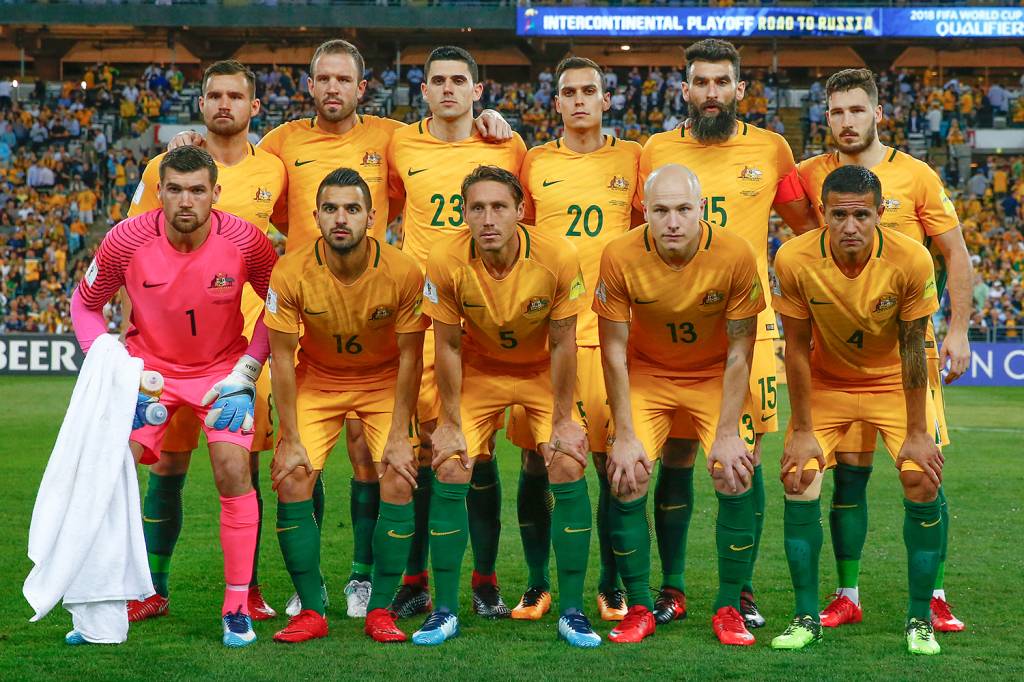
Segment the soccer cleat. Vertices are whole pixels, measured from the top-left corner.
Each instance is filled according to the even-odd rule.
[[[128,622],[137,622],[151,618],[162,616],[168,613],[169,599],[158,594],[155,594],[143,600],[130,600],[127,602]]]
[[[350,580],[344,589],[344,593],[347,601],[347,615],[352,618],[365,618],[367,611],[367,606],[371,597],[372,586],[369,581]]]
[[[459,635],[459,625],[457,616],[447,610],[436,610],[429,615],[420,628],[412,635],[412,644],[429,646],[438,645],[449,639]]]
[[[366,618],[363,631],[376,642],[385,643],[406,642],[408,638],[406,634],[395,625],[396,614],[384,608],[377,608],[368,612]]]
[[[963,631],[965,627],[964,623],[952,614],[950,606],[943,598],[937,597],[932,597],[931,602],[931,623],[935,631],[942,632],[956,632]]]
[[[794,650],[801,649],[810,644],[822,641],[822,634],[821,625],[814,621],[813,617],[809,615],[793,617],[793,619],[783,633],[772,640],[771,645],[773,649],[786,650]]]
[[[611,641],[619,643],[637,643],[655,633],[656,621],[652,612],[646,607],[642,605],[635,605],[629,608],[626,615],[620,623],[607,635]]]
[[[861,623],[863,614],[861,606],[855,603],[844,595],[834,594],[831,597],[831,601],[820,614],[821,625],[825,627],[838,627],[845,624]]]
[[[930,622],[916,618],[911,618],[908,623],[906,628],[908,650],[910,654],[931,655],[940,654],[940,646],[935,638],[934,630]]]
[[[733,606],[724,606],[717,611],[712,620],[713,630],[721,643],[727,645],[749,646],[755,644],[755,638],[747,629],[741,614]]]
[[[301,600],[296,592],[293,594],[286,603],[285,612],[289,617],[293,617],[297,615],[303,610]],[[329,606],[329,600],[325,583],[321,583],[321,595],[325,611]]]
[[[759,611],[752,592],[741,592],[740,603],[740,612],[744,619],[745,625],[749,628],[759,628],[764,626],[766,622],[765,619]]]
[[[601,644],[601,637],[593,631],[591,624],[584,614],[578,611],[562,614],[558,622],[558,637],[563,639],[571,646],[579,648],[595,648]]]
[[[254,621],[259,621],[271,619],[277,616],[277,612],[267,604],[263,596],[259,585],[254,585],[249,588],[247,603],[250,615]]]
[[[677,589],[669,587],[663,587],[659,592],[657,599],[655,601],[655,607],[653,612],[658,625],[663,625],[671,622],[674,620],[681,620],[686,618],[687,614],[685,594]]]
[[[84,635],[75,629],[65,634],[65,642],[67,645],[76,646],[89,644],[88,640],[85,639]]]
[[[530,587],[524,594],[517,606],[512,609],[511,614],[511,619],[530,620],[538,620],[550,610],[551,602],[551,593],[542,587]]]
[[[494,583],[486,582],[473,586],[473,607],[476,613],[484,618],[499,619],[511,617],[511,611],[504,602],[500,594],[500,588]]]
[[[243,614],[240,610],[235,612],[224,615],[222,619],[223,627],[222,641],[225,646],[231,648],[239,648],[247,646],[255,642],[257,638],[252,626],[252,621],[249,615]]]
[[[390,610],[395,613],[397,618],[406,618],[417,614],[428,613],[432,610],[432,601],[427,587],[420,584],[403,583],[399,588],[391,604]]]
[[[618,588],[597,593],[597,602],[599,613],[601,620],[606,621],[615,622],[623,620],[626,615],[628,610],[628,606],[625,592]]]
[[[302,610],[296,615],[290,618],[286,626],[272,636],[274,641],[282,643],[296,643],[326,637],[329,631],[328,624],[325,617],[313,610]]]

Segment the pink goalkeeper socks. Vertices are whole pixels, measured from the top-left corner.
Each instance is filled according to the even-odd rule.
[[[239,611],[248,615],[247,599],[248,587],[252,575],[254,554],[259,520],[258,508],[255,490],[237,497],[221,497],[220,535],[224,561],[224,571],[226,586],[222,614]]]

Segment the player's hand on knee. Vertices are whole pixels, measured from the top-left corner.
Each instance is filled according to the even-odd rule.
[[[278,444],[271,462],[272,490],[276,491],[281,483],[299,467],[305,469],[307,476],[312,476],[314,471],[305,448],[298,438],[282,437]]]
[[[244,355],[237,363],[228,376],[214,384],[204,396],[201,405],[212,405],[204,421],[208,427],[219,430],[250,432],[253,428],[256,387],[255,383],[263,366],[251,356]]]
[[[206,143],[205,137],[197,131],[191,130],[187,130],[178,133],[168,142],[167,151],[171,151],[179,147],[186,146],[192,146],[205,147]]]
[[[785,444],[780,466],[780,479],[783,483],[786,492],[792,494],[798,494],[803,491],[802,474],[808,462],[814,460],[818,463],[818,471],[824,471],[826,467],[826,460],[819,444],[812,431],[794,431],[789,441]]]
[[[389,467],[415,490],[417,486],[417,461],[411,444],[408,437],[403,434],[390,435],[383,452],[378,479],[382,479]]]
[[[546,467],[550,466],[556,452],[560,452],[568,456],[578,463],[581,467],[585,468],[587,463],[587,446],[586,435],[582,427],[570,419],[565,419],[553,424],[551,434],[547,448],[541,448]]]
[[[482,138],[490,142],[503,142],[512,138],[513,134],[511,126],[497,111],[491,109],[487,109],[482,111],[479,117],[474,120],[474,125],[476,130]]]
[[[896,461],[897,468],[901,470],[904,462],[909,460],[918,465],[935,486],[941,485],[944,457],[941,450],[926,432],[909,433],[901,448]]]
[[[440,422],[435,430],[431,438],[434,455],[431,464],[436,471],[445,461],[454,456],[458,456],[464,469],[469,469],[469,462],[468,449],[464,435],[461,429],[451,422]]]
[[[721,467],[717,475],[724,478],[730,492],[738,493],[749,485],[754,469],[752,454],[737,434],[725,434],[716,437],[707,459],[708,470],[712,477],[716,475],[716,464]]]
[[[607,461],[607,473],[611,488],[614,493],[621,497],[637,493],[640,489],[636,473],[636,467],[639,463],[649,476],[652,470],[652,464],[639,440],[633,434],[617,434],[608,454]]]

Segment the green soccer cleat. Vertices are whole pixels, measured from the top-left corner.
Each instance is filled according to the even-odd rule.
[[[815,621],[813,617],[809,615],[793,617],[793,619],[783,633],[772,640],[771,645],[773,649],[784,650],[799,650],[810,644],[822,641],[822,633],[821,624]]]
[[[907,640],[908,650],[910,654],[931,655],[935,655],[940,653],[941,649],[935,637],[933,627],[930,622],[922,619],[915,618],[911,618],[907,625]]]

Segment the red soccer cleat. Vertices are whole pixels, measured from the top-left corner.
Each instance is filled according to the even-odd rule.
[[[129,622],[137,622],[151,618],[162,616],[168,614],[169,599],[158,594],[155,594],[144,600],[129,600],[127,604],[128,618]]]
[[[755,638],[747,629],[743,618],[737,609],[731,606],[726,606],[718,609],[712,620],[713,629],[720,642],[727,645],[749,646],[755,644]]]
[[[384,608],[376,608],[367,613],[364,628],[364,632],[377,642],[388,643],[405,642],[408,638],[406,634],[395,625],[396,614]]]
[[[842,625],[858,623],[862,622],[862,608],[844,595],[834,594],[831,597],[831,601],[828,605],[820,614],[820,621],[822,626],[827,627],[838,627]]]
[[[609,640],[619,643],[637,643],[654,634],[656,629],[656,623],[654,615],[648,608],[642,605],[634,605],[629,608],[625,617],[608,635]]]
[[[674,588],[668,587],[662,587],[655,602],[654,614],[658,625],[663,625],[673,621],[685,619],[687,615],[686,598],[684,593]]]
[[[941,632],[956,632],[963,631],[965,627],[964,623],[952,614],[950,606],[943,598],[937,597],[932,597],[931,602],[931,622],[934,630]]]
[[[287,625],[273,636],[274,641],[285,643],[295,643],[328,636],[328,624],[324,616],[310,609],[305,609],[295,616],[290,618]]]
[[[277,616],[277,612],[267,604],[263,596],[259,585],[254,585],[249,588],[247,603],[251,618],[255,621],[269,620]]]

